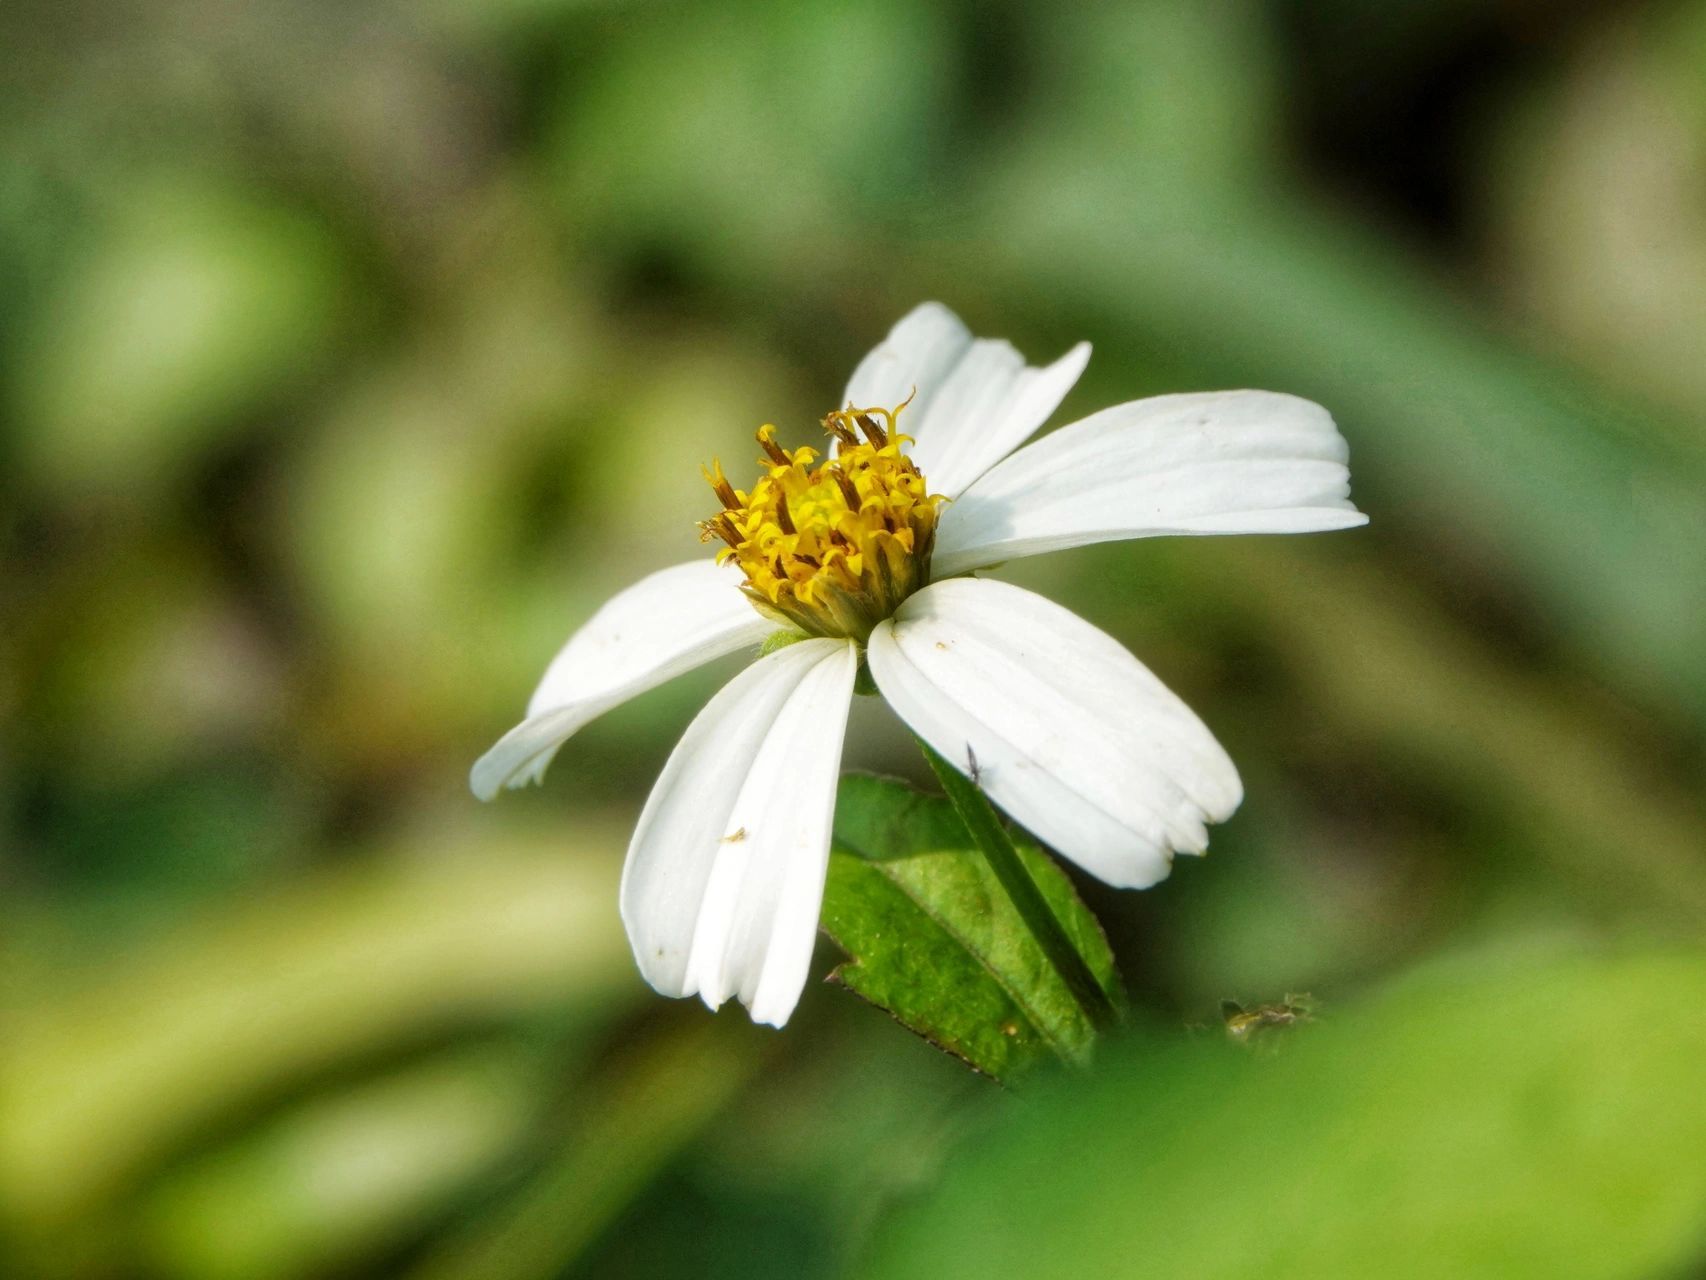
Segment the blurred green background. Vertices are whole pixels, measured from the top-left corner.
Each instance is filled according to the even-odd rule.
[[[0,12],[0,892],[0,1272],[45,1280],[910,1275],[1684,1275],[1706,1260],[1706,960],[1706,2],[1297,0],[1066,6],[896,0],[711,4],[11,0]],[[744,465],[760,421],[802,441],[890,322],[930,297],[1041,361],[1088,336],[1097,355],[1057,420],[1145,394],[1244,385],[1296,392],[1329,405],[1349,440],[1367,531],[1315,538],[1153,540],[1056,555],[1012,570],[1119,637],[1204,715],[1242,767],[1249,798],[1211,852],[1143,895],[1080,886],[1109,927],[1138,1015],[1089,1082],[1003,1093],[841,991],[813,984],[785,1033],[652,996],[632,969],[614,903],[625,836],[675,736],[733,662],[676,682],[584,730],[542,788],[479,807],[464,780],[572,626],[639,572],[697,554],[704,459]],[[1324,1011],[1269,1059],[1223,1043],[1217,1005],[1310,990]],[[847,763],[921,776],[888,712],[860,703]]]

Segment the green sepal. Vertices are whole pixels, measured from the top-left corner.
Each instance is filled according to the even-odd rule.
[[[868,661],[865,657],[861,656],[855,679],[854,690],[855,695],[862,696],[875,696],[879,695],[879,689],[873,676],[870,671]]]
[[[789,628],[783,628],[771,633],[762,640],[759,657],[766,657],[782,649],[811,637],[803,631]]]

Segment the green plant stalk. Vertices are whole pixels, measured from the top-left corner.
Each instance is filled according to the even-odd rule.
[[[1099,1032],[1107,1030],[1117,1020],[1114,1005],[1053,912],[1022,861],[1001,820],[979,786],[959,772],[919,737],[921,750],[959,816],[1024,923],[1092,1026]]]

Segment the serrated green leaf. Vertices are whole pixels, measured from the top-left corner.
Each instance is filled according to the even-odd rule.
[[[822,915],[822,927],[851,958],[830,976],[933,1043],[995,1078],[1008,1078],[1052,1056],[1079,1063],[1089,1055],[1095,1030],[1020,918],[948,801],[890,779],[850,774],[841,780],[835,819],[835,837]],[[1106,937],[1060,868],[1036,846],[1018,841],[1019,853],[1055,915],[1105,991],[1117,1005],[1124,998]]]

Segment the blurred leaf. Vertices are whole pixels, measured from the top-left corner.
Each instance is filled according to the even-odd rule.
[[[570,1265],[729,1101],[764,1063],[764,1052],[753,1041],[765,1035],[734,1015],[716,1020],[693,1008],[682,1017],[677,1029],[623,1050],[576,1090],[575,1119],[555,1140],[555,1151],[542,1170],[513,1201],[480,1218],[428,1253],[409,1275],[417,1280],[550,1280]]]
[[[19,622],[30,667],[25,740],[46,766],[98,791],[118,783],[154,782],[168,769],[224,752],[231,743],[279,730],[284,679],[277,646],[222,581],[205,542],[182,535],[129,537],[97,557],[75,562],[52,577]]]
[[[1195,1040],[1150,1035],[1106,1055],[1094,1076],[1034,1098],[999,1132],[959,1153],[939,1194],[891,1224],[866,1274],[875,1277],[1086,1277],[1385,1277],[1630,1278],[1676,1273],[1703,1247],[1699,1207],[1706,1202],[1706,1095],[1699,1083],[1706,1048],[1706,959],[1694,953],[1566,963],[1485,977],[1484,965],[1460,965],[1399,986],[1364,1009],[1340,1013],[1291,1037],[1272,1061],[1237,1053],[1218,1036]]]
[[[685,1274],[708,1277],[787,1276],[794,1280],[841,1275],[890,1204],[934,1186],[968,1119],[1018,1100],[919,1037],[907,1035],[857,1000],[833,997],[806,1000],[782,1041],[792,1050],[783,1073],[767,1074],[765,1088],[744,1090],[689,1153],[674,1184],[648,1195],[642,1223],[658,1225],[649,1244],[638,1243],[632,1232],[606,1241],[585,1274],[592,1277]],[[684,1245],[678,1223],[695,1209],[706,1226]],[[755,1248],[754,1225],[765,1234],[763,1249]]]
[[[143,1213],[144,1248],[162,1274],[185,1280],[265,1280],[321,1276],[382,1249],[432,1217],[456,1190],[490,1167],[531,1130],[539,1097],[539,1065],[530,1054],[503,1045],[459,1049],[331,1096],[316,1096],[232,1144],[167,1176],[147,1200]]]
[[[454,831],[410,840],[405,853],[313,876],[220,909],[59,988],[32,991],[30,1002],[10,1010],[9,1034],[0,1046],[0,1197],[51,1230],[113,1196],[195,1131],[318,1072],[468,1023],[553,1007],[590,1018],[612,1005],[623,989],[639,992],[617,922],[613,864],[595,857],[596,832],[552,829],[529,839],[514,831],[479,841]]]
[[[1284,92],[1278,24],[1258,6],[1204,6],[1179,0],[1139,0],[1131,4],[1077,7],[1069,14],[1034,17],[1039,76],[1050,86],[1045,127],[1034,140],[1066,154],[1092,154],[1139,182],[1147,200],[1165,203],[1177,189],[1199,190],[1269,178],[1285,141],[1282,131]]]
[[[1076,1063],[1089,1057],[1095,1031],[1021,919],[946,798],[925,795],[896,780],[851,774],[842,779],[836,805],[835,836],[821,926],[851,958],[830,977],[895,1016],[903,1025],[991,1076],[1005,1080],[1053,1054]],[[1120,999],[1119,982],[1106,940],[1060,868],[1037,847],[1018,841],[1019,852],[1051,907],[1111,998]]]
[[[340,318],[343,268],[336,245],[313,222],[252,192],[199,180],[160,182],[132,193],[121,217],[80,260],[35,327],[30,357],[19,364],[23,456],[31,469],[55,488],[106,493],[175,478],[204,448],[244,425],[239,415],[292,381],[301,382],[328,353]]]
[[[929,176],[927,161],[943,130],[942,92],[948,81],[943,23],[933,7],[886,0],[839,0],[811,5],[765,0],[741,6],[657,5],[636,8],[608,27],[619,34],[565,81],[554,146],[566,210],[578,226],[596,230],[601,245],[643,241],[659,232],[701,245],[701,266],[740,274],[786,262],[808,274],[859,220],[915,195]]]
[[[1390,739],[1405,752],[1413,772],[1426,764],[1448,776],[1454,795],[1505,805],[1514,822],[1538,844],[1536,855],[1552,870],[1567,872],[1580,885],[1583,914],[1614,916],[1634,905],[1644,921],[1697,938],[1706,915],[1706,866],[1698,855],[1706,834],[1698,793],[1663,776],[1639,752],[1622,747],[1613,728],[1561,680],[1509,660],[1394,586],[1391,574],[1351,553],[1306,555],[1274,540],[1227,540],[1191,550],[1219,589],[1260,607],[1273,641],[1284,644],[1306,700],[1317,714],[1338,719],[1349,732]]]
[[[1706,156],[1706,9],[1697,2],[1617,11],[1573,50],[1568,65],[1527,88],[1497,128],[1483,160],[1486,214],[1502,268],[1501,279],[1525,322],[1557,335],[1573,360],[1621,382],[1635,395],[1667,404],[1678,430],[1697,437],[1700,414],[1706,407],[1706,363],[1699,359],[1701,331],[1706,327],[1706,188],[1699,180]]]

